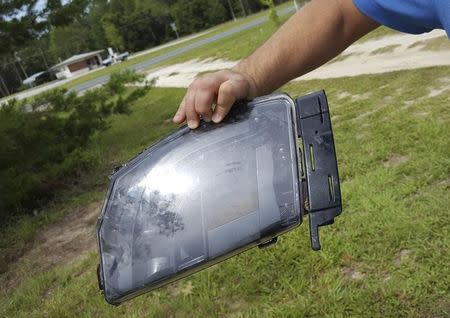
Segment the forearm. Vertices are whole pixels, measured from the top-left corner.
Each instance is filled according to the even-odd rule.
[[[378,26],[377,24],[360,13],[353,4],[351,0],[314,0],[307,4],[286,22],[270,39],[250,56],[239,63],[234,70],[247,76],[253,84],[250,94],[250,98],[269,93],[278,88],[293,78],[303,75],[325,63],[339,54],[352,43]]]

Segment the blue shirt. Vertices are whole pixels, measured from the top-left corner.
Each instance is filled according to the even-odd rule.
[[[396,30],[408,33],[418,34],[428,32],[434,29],[444,29],[450,39],[450,0],[352,0],[357,8],[365,15],[377,22]]]

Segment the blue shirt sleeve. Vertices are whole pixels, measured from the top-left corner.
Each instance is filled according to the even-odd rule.
[[[356,7],[365,15],[381,24],[402,32],[417,34],[428,32],[434,29],[445,29],[450,38],[450,0],[353,0]]]

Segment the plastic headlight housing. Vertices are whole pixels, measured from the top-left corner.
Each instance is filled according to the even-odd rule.
[[[277,236],[301,224],[304,215],[309,213],[312,249],[319,249],[318,226],[332,224],[335,216],[341,213],[341,199],[332,131],[325,94],[321,91],[295,100],[284,94],[272,95],[236,105],[222,124],[203,123],[196,131],[183,127],[146,150],[112,173],[109,190],[96,228],[100,258],[99,283],[107,301],[116,304],[190,274],[256,245],[263,246],[276,241]]]

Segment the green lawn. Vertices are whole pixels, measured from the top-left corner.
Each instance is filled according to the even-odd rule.
[[[276,31],[277,27],[272,22],[268,21],[264,23],[233,35],[216,42],[197,48],[152,67],[153,68],[185,62],[194,59],[204,60],[209,58],[229,60],[233,61],[241,59],[251,54],[254,50],[268,39],[272,33]],[[282,22],[286,21],[290,16],[285,16],[280,18]]]
[[[137,298],[118,307],[108,306],[98,291],[95,270],[97,259],[96,253],[87,254],[65,265],[55,266],[49,270],[25,272],[20,287],[0,291],[0,317],[281,317],[450,317],[450,194],[450,89],[436,96],[430,92],[448,87],[450,66],[423,69],[349,78],[297,82],[289,84],[283,88],[293,96],[324,88],[329,96],[342,185],[344,212],[333,225],[322,229],[321,236],[323,250],[315,253],[310,249],[308,231],[306,224],[281,237],[277,245],[264,250],[254,249],[152,293]],[[60,203],[50,209],[50,214],[99,201],[99,194],[106,189],[108,173],[113,166],[126,160],[176,127],[169,121],[183,93],[183,89],[154,89],[141,101],[134,106],[132,115],[111,117],[111,128],[97,135],[92,145],[106,157],[98,170],[85,176],[73,194],[74,199],[66,204]],[[27,241],[19,235],[15,240]]]

